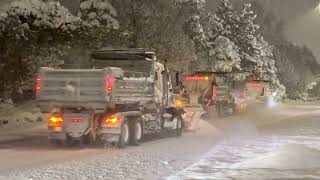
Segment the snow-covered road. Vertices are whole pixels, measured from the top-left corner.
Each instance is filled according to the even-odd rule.
[[[0,179],[30,180],[43,179],[53,180],[64,179],[125,179],[163,179],[169,175],[174,174],[192,164],[196,161],[212,147],[220,139],[216,129],[206,122],[201,122],[201,130],[195,134],[185,134],[179,138],[172,138],[160,139],[147,142],[137,147],[129,147],[126,149],[105,149],[101,147],[74,148],[70,149],[54,148],[48,144],[45,136],[36,137],[32,140],[27,140],[22,142],[6,143],[0,145]]]
[[[309,178],[320,177],[320,152],[316,149],[320,149],[320,127],[320,112],[317,106],[296,106],[296,105],[267,110],[261,110],[252,108],[252,112],[219,120],[208,122],[201,121],[199,132],[195,134],[189,133],[180,138],[171,138],[161,139],[145,142],[141,146],[124,149],[106,149],[97,146],[84,148],[56,148],[49,145],[45,135],[40,133],[32,139],[21,141],[0,144],[0,180],[39,180],[46,179],[51,180],[68,179],[145,179],[149,180],[160,179],[262,179],[291,176]],[[306,169],[301,170],[301,165]]]
[[[317,107],[315,109],[293,108],[281,112],[275,116],[269,113],[270,124],[257,127],[253,120],[240,119],[241,122],[237,122],[233,126],[239,129],[229,127],[233,127],[229,125],[224,129],[228,137],[224,141],[213,147],[206,156],[196,163],[175,175],[168,178],[168,180],[183,179],[216,179],[220,180],[225,179],[261,180],[270,179],[320,179],[320,112]],[[256,119],[263,121],[263,117],[269,117],[266,115]],[[246,118],[250,119],[250,115]]]

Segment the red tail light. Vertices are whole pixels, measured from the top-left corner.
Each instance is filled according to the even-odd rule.
[[[217,95],[217,91],[215,86],[213,86],[212,95],[212,97],[216,97]]]
[[[113,84],[114,78],[112,77],[107,77],[106,80],[106,89],[105,89],[107,94],[113,93],[112,92],[113,88]]]
[[[40,82],[41,84],[42,79],[39,75],[36,79],[36,89],[35,87],[36,91],[36,92],[40,92],[42,88]]]
[[[110,116],[112,117],[108,117],[104,119],[101,125],[103,126],[101,127],[119,127],[121,123],[123,120],[122,118],[115,116]]]
[[[81,118],[72,118],[71,121],[76,123],[81,122]]]
[[[42,91],[40,90],[42,89],[40,85],[36,85],[36,92]]]
[[[63,118],[60,113],[55,113],[51,115],[48,121],[48,126],[51,127],[61,127],[63,126],[63,122],[64,122]]]

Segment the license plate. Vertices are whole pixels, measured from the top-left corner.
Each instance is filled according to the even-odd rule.
[[[66,138],[66,133],[48,133],[48,138],[51,139],[56,139],[65,140]]]

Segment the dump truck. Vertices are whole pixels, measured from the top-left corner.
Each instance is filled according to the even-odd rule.
[[[222,72],[218,72],[196,71],[198,72],[184,73],[181,78],[181,87],[180,98],[184,103],[184,108],[185,112],[184,117],[186,128],[190,127],[193,121],[205,115],[212,116],[210,115],[216,114],[220,117],[228,113],[233,114],[236,110],[236,100],[235,96],[239,93],[234,90],[239,85],[229,77],[229,73]]]
[[[206,115],[210,115],[214,112],[218,112],[219,115],[222,115],[223,110],[229,108],[233,108],[234,103],[234,99],[232,95],[226,73],[214,72],[208,72],[199,71],[195,72],[187,73],[182,74],[180,78],[181,84],[179,96],[178,96],[183,105],[183,118],[186,130],[197,130],[197,124],[199,119]]]
[[[167,68],[157,60],[154,52],[140,49],[114,50],[110,50],[91,51],[88,55],[91,66],[86,69],[56,69],[44,67],[39,70],[36,86],[36,95],[37,103],[43,113],[49,114],[48,123],[48,141],[58,144],[72,145],[76,142],[85,143],[97,142],[101,141],[106,144],[116,144],[122,148],[128,145],[138,145],[145,135],[169,133],[176,136],[181,136],[183,124],[181,110],[177,108],[173,92],[170,78],[170,74]]]
[[[198,122],[200,118],[204,113],[205,96],[210,90],[212,78],[213,77],[208,75],[197,73],[199,74],[193,73],[186,73],[182,75],[180,91],[179,98],[182,103],[179,104],[183,104],[183,118],[185,126],[184,126],[186,130],[196,130],[198,126]]]
[[[270,87],[270,81],[266,80],[255,80],[257,79],[252,80],[246,79],[248,80],[239,80],[237,81],[232,79],[226,74],[217,74],[215,80],[215,86],[213,86],[213,91],[215,91],[213,98],[216,108],[218,116],[223,116],[226,114],[233,114],[240,111],[246,111],[247,107],[250,102],[255,103],[260,103],[258,102],[266,103],[272,95],[272,91]]]
[[[274,94],[274,90],[271,88],[270,84],[271,82],[267,80],[247,80],[245,84],[245,91],[246,101],[250,101],[254,100],[257,103],[268,104],[271,99],[273,99],[276,94]]]
[[[239,90],[238,92],[240,83],[233,80],[231,78],[228,74],[229,73],[217,73],[215,77],[215,83],[213,87],[213,92],[216,91],[213,94],[213,99],[218,117],[224,116],[224,115],[228,114],[232,114],[236,112],[236,96],[240,93]]]

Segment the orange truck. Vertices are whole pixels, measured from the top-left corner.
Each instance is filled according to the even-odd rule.
[[[246,91],[246,95],[247,99],[261,100],[265,100],[267,97],[271,95],[271,92],[270,81],[262,80],[249,80],[251,81],[246,81],[245,85]]]
[[[247,107],[249,101],[253,101],[256,103],[263,103],[267,102],[269,96],[273,95],[271,94],[270,81],[262,80],[248,80],[238,84],[237,88],[234,89],[235,102],[237,111],[244,111]]]
[[[227,115],[233,114],[238,111],[242,111],[246,109],[248,101],[253,100],[266,100],[266,97],[270,95],[270,81],[256,80],[236,81],[231,78],[229,73],[221,72],[194,72],[192,73],[183,74],[181,82],[182,86],[181,95],[182,99],[184,99],[184,108],[188,117],[184,119],[189,122],[188,124],[193,121],[194,118],[198,118],[198,116],[209,115],[213,113],[217,114],[219,118],[220,117]]]

